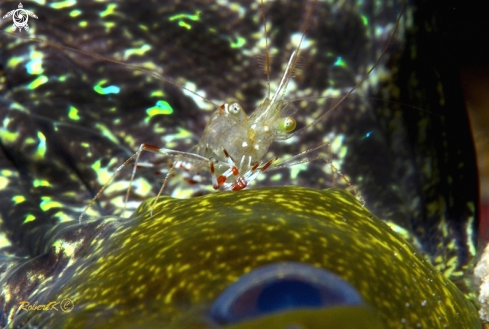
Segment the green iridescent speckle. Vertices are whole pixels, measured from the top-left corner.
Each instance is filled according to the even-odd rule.
[[[0,128],[0,135],[1,139],[5,142],[6,141],[12,142],[15,141],[18,135],[17,133],[13,132],[10,131],[4,128]]]
[[[148,115],[145,121],[147,124],[151,118],[158,115],[169,115],[173,113],[173,109],[169,103],[165,101],[160,100],[156,102],[156,105],[146,110],[146,111]]]
[[[364,25],[367,26],[368,26],[369,22],[368,17],[364,15],[362,15],[360,16],[362,20]]]
[[[36,151],[34,155],[34,159],[42,159],[45,157],[47,148],[46,143],[46,138],[44,134],[38,130],[37,135],[39,141],[38,144]]]
[[[82,12],[79,10],[72,10],[69,15],[72,17],[78,17]]]
[[[73,220],[72,216],[61,211],[59,211],[55,213],[54,216],[60,223],[72,222]]]
[[[7,61],[6,66],[9,67],[14,67],[21,63],[22,62],[22,58],[18,57],[15,57],[11,58]]]
[[[34,89],[47,82],[48,82],[49,78],[44,75],[41,75],[34,80],[28,85],[28,89]]]
[[[68,113],[68,117],[73,120],[77,121],[81,118],[80,117],[78,113],[78,109],[76,107],[72,106],[70,106]]]
[[[4,232],[0,232],[0,248],[6,248],[11,246],[12,245],[10,241]]]
[[[113,174],[113,172],[109,169],[111,164],[117,160],[113,159],[106,167],[102,167],[102,160],[100,159],[96,161],[91,165],[91,166],[93,170],[97,172],[97,178],[100,184],[102,185],[108,182],[111,178]]]
[[[101,80],[103,81],[99,81],[95,87],[94,85],[94,90],[98,93],[103,95],[108,94],[118,94],[120,91],[120,87],[114,85],[106,86],[108,87],[103,87],[101,86],[107,82],[107,80]]]
[[[115,10],[117,7],[117,5],[112,3],[110,5],[109,3],[106,9],[107,10],[102,11],[100,14],[101,17],[105,17],[109,15],[114,14]]]
[[[23,223],[23,224],[36,220],[36,217],[34,215],[30,214],[28,214],[25,219]]]
[[[51,7],[55,9],[60,9],[70,7],[76,5],[77,2],[74,0],[64,0],[66,1],[55,2],[50,4],[50,8]]]
[[[242,37],[238,36],[236,40],[236,43],[234,40],[230,39],[230,44],[231,48],[239,48],[243,47],[246,43],[246,39]]]
[[[12,199],[14,203],[18,204],[24,202],[26,200],[24,196],[20,195],[16,195],[18,196],[14,196]]]
[[[42,64],[42,60],[36,59],[38,60],[31,60],[30,62],[26,64],[26,68],[29,74],[41,74],[43,73]]]
[[[105,22],[104,25],[106,29],[106,31],[108,31],[112,28],[116,27],[117,26],[116,23],[112,22]]]
[[[189,24],[181,20],[181,21],[178,22],[178,25],[189,30],[193,27]]]
[[[40,207],[42,211],[46,211],[52,208],[61,208],[64,206],[60,202],[54,201],[49,197],[43,197],[41,203],[40,202]]]
[[[192,21],[199,21],[200,19],[200,12],[195,12],[197,13],[193,15],[187,14],[179,14],[169,17],[169,21],[179,20],[178,21],[178,25],[189,30],[193,27],[192,26],[184,21],[184,19],[188,19]]]
[[[124,58],[126,59],[132,55],[136,55],[141,56],[143,55],[148,51],[152,49],[151,45],[145,44],[138,48],[134,48],[128,49],[124,51]]]
[[[179,14],[169,17],[169,21],[171,21],[183,19],[188,19],[194,21],[199,21],[200,19],[200,12],[195,12],[197,13],[193,15],[189,14]]]
[[[347,66],[345,61],[341,58],[343,57],[338,57],[335,63],[333,64],[336,66],[345,67]]]
[[[163,97],[165,96],[164,92],[160,90],[155,90],[157,91],[153,91],[150,95],[150,97]]]
[[[7,187],[9,183],[9,180],[8,179],[4,177],[0,177],[0,189],[3,189]]]
[[[43,59],[43,53],[35,50],[31,52],[30,56],[30,60],[26,65],[27,72],[30,74],[38,75],[43,73],[44,71],[42,67]]]
[[[46,180],[38,179],[34,179],[32,182],[33,187],[47,186],[47,187],[51,186],[50,182]]]

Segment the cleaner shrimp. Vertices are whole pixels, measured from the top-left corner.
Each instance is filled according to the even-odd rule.
[[[210,118],[199,141],[188,151],[181,151],[168,148],[162,148],[146,143],[141,144],[138,150],[114,171],[83,210],[79,218],[80,223],[85,214],[111,184],[118,174],[130,164],[134,163],[123,205],[127,204],[136,175],[136,171],[143,167],[156,168],[157,165],[145,163],[141,158],[146,153],[156,153],[172,159],[169,170],[161,169],[166,175],[155,200],[159,197],[176,169],[181,169],[189,182],[198,182],[201,178],[200,171],[209,171],[214,189],[232,190],[236,191],[247,187],[265,171],[271,171],[297,164],[306,163],[316,159],[323,159],[331,169],[331,174],[339,176],[353,192],[358,194],[346,175],[339,170],[340,166],[333,164],[331,146],[329,140],[324,140],[315,146],[306,149],[278,162],[278,157],[269,154],[269,147],[276,141],[294,141],[298,135],[317,124],[349,97],[355,89],[365,81],[381,59],[380,55],[370,69],[356,83],[340,96],[336,95],[336,103],[309,121],[305,120],[297,131],[296,114],[303,109],[297,104],[307,98],[286,100],[290,86],[296,84],[292,79],[300,65],[302,51],[304,40],[315,18],[314,13],[319,4],[315,1],[307,2],[308,6],[298,42],[296,40],[294,48],[288,50],[289,57],[285,68],[273,95],[270,91],[271,72],[277,72],[276,65],[273,70],[275,56],[269,55],[265,4],[262,0],[261,8],[264,33],[266,42],[265,49],[264,69],[267,74],[268,88],[268,96],[250,115],[246,114],[243,106],[238,102],[225,103],[219,106],[214,100],[188,87],[179,80],[172,80],[149,69],[145,69],[131,64],[123,64],[129,68],[145,71],[160,80],[172,84],[187,93],[192,93],[194,98],[199,98],[217,108]],[[398,18],[395,28],[389,30],[390,37],[385,44],[389,45],[399,22]],[[327,156],[315,156],[315,150],[326,149]],[[119,60],[100,59],[123,65]],[[70,47],[60,46],[69,51]],[[325,97],[316,94],[316,98]],[[97,55],[89,54],[96,59]],[[341,57],[336,59],[341,63]],[[51,45],[46,41],[42,41],[46,44]]]

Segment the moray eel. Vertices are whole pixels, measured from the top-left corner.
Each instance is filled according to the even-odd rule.
[[[164,198],[160,201],[173,212],[148,220],[143,210],[126,222],[118,218],[129,178],[123,171],[86,216],[99,219],[77,226],[77,216],[110,175],[142,142],[184,151],[194,145],[213,108],[176,87],[119,65],[47,44],[0,34],[0,120],[0,233],[1,327],[13,321],[67,326],[72,317],[91,327],[104,326],[97,316],[131,327],[143,322],[149,327],[161,322],[177,328],[215,323],[209,312],[234,281],[238,285],[246,272],[253,275],[267,264],[299,261],[338,275],[359,292],[365,304],[336,308],[287,310],[220,326],[239,327],[269,326],[273,321],[279,327],[301,318],[311,329],[323,325],[309,320],[339,318],[337,326],[361,325],[350,320],[361,315],[368,327],[405,327],[449,321],[451,328],[464,319],[478,328],[474,307],[462,298],[472,298],[469,279],[477,241],[477,179],[470,136],[456,84],[445,80],[448,70],[426,62],[437,51],[443,59],[449,51],[431,40],[438,31],[429,6],[407,7],[388,53],[355,96],[349,97],[321,123],[298,137],[296,143],[274,145],[270,152],[284,159],[330,140],[334,162],[359,190],[369,211],[404,235],[410,242],[400,239],[374,216],[349,213],[338,221],[311,211],[323,202],[319,195],[333,193],[324,204],[338,205],[349,198],[341,192],[287,189],[274,190],[273,195],[286,195],[286,204],[277,205],[268,190],[245,191],[239,196],[222,193],[185,201]],[[253,54],[263,54],[261,13],[257,2],[241,1],[228,6],[219,1],[190,2],[83,2],[69,1],[32,3],[25,7],[40,18],[29,20],[30,36],[147,67],[219,101],[239,100],[248,113],[265,97],[266,82]],[[327,111],[375,61],[391,33],[402,1],[383,3],[375,1],[343,2],[320,1],[316,7],[302,56],[303,66],[288,92],[288,99],[311,97],[297,114],[299,126]],[[211,272],[208,266],[178,303],[164,309],[159,301],[181,294],[161,291],[169,284],[179,290],[177,272],[169,281],[159,282],[161,297],[145,300],[151,268],[142,265],[166,248],[164,234],[149,237],[158,230],[143,231],[144,223],[177,223],[176,217],[191,226],[180,234],[197,233],[192,218],[206,217],[197,224],[212,223],[221,215],[229,216],[224,226],[244,235],[243,218],[230,218],[248,210],[254,213],[261,207],[271,214],[287,209],[288,213],[261,220],[262,225],[284,217],[281,230],[260,230],[259,217],[249,221],[250,231],[271,236],[253,239],[252,247],[221,240],[222,249],[211,251],[209,262],[231,250],[245,255],[254,250],[262,255],[238,266],[238,255],[231,255]],[[282,73],[296,34],[300,32],[308,1],[267,1],[270,44],[281,51],[272,58],[272,81]],[[261,176],[258,186],[291,185],[320,190],[332,185],[325,163],[315,161]],[[141,168],[130,208],[158,192],[154,171]],[[21,302],[59,302],[74,307],[70,314],[18,310]],[[382,290],[384,284],[408,271],[415,279],[394,292],[409,299],[405,302]],[[123,239],[124,234],[146,239],[149,256],[133,261],[123,257],[131,254],[131,239]],[[323,217],[331,226],[321,239],[313,240],[314,226],[294,216],[302,211],[311,223]],[[121,258],[106,278],[91,280],[101,273],[95,266],[111,253]],[[178,197],[204,193],[173,180],[164,193]],[[313,259],[311,254],[322,248],[324,241],[341,245],[336,257]],[[121,315],[134,311],[126,306],[141,299],[142,317],[130,322]],[[172,253],[169,257],[197,258],[192,247],[198,236],[185,238],[186,254]],[[102,298],[80,291],[89,284],[108,286]],[[380,239],[349,232],[353,220]],[[395,103],[373,101],[367,97],[391,98],[415,107],[407,109]],[[370,266],[356,267],[362,261],[383,262],[374,275]],[[187,218],[177,212],[206,201]],[[124,283],[111,290],[111,275],[119,275]],[[280,239],[287,239],[275,253],[264,252]],[[258,200],[252,204],[239,204],[248,192]],[[387,236],[386,254],[373,252]],[[431,299],[411,300],[409,296],[431,292]],[[15,9],[9,1],[0,3],[1,13]],[[2,30],[11,31],[11,20],[0,20]],[[346,208],[366,210],[351,199]],[[342,230],[345,244],[332,238]],[[423,290],[426,277],[436,283]],[[208,293],[197,288],[208,283]],[[114,307],[107,310],[104,298]],[[396,251],[406,262],[394,258]],[[430,316],[442,312],[438,321]]]
[[[334,311],[345,312],[339,319],[350,314],[366,314],[364,319],[370,319],[363,328],[373,328],[375,323],[382,323],[385,328],[479,328],[480,324],[476,308],[449,279],[442,275],[407,242],[372,214],[348,193],[334,189],[319,191],[297,187],[286,187],[251,190],[235,193],[223,192],[186,200],[164,197],[157,204],[152,217],[149,212],[151,200],[144,203],[132,217],[126,220],[105,221],[102,228],[95,230],[93,224],[60,231],[46,259],[72,259],[71,255],[78,255],[67,268],[53,265],[51,273],[42,273],[49,278],[27,296],[18,295],[10,303],[16,304],[25,299],[43,304],[69,298],[74,306],[71,312],[20,312],[13,323],[13,327],[24,325],[69,328],[157,327],[155,323],[172,328],[211,328],[211,305],[223,290],[248,272],[265,265],[279,262],[298,262],[329,270],[342,278],[358,291],[365,303],[345,304],[353,307],[349,313],[347,308],[295,309],[280,322],[275,322],[276,313],[252,318],[248,326],[244,324],[248,319],[227,324],[231,328],[253,328],[254,320],[268,328],[267,323],[295,324],[303,328],[323,328],[330,321],[326,313],[337,319]],[[9,274],[10,297],[24,284],[41,274],[27,264]],[[74,237],[85,229],[99,232],[82,245]],[[301,312],[320,314],[324,315],[304,320]],[[233,292],[232,297],[251,289],[246,286]],[[245,296],[243,304],[250,306],[254,299]],[[258,274],[250,280],[263,281],[263,275]],[[274,276],[278,278],[287,271],[279,270]],[[351,328],[346,324],[339,328]]]

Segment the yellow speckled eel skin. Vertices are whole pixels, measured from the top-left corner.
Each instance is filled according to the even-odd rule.
[[[213,194],[188,200],[162,198],[158,203],[152,218],[148,212],[150,200],[144,203],[131,219],[109,221],[86,247],[77,249],[76,242],[69,249],[65,240],[63,248],[79,255],[78,259],[52,282],[41,285],[37,294],[39,302],[70,298],[75,306],[71,313],[49,312],[36,313],[26,312],[24,317],[17,317],[17,323],[44,324],[59,328],[169,328],[212,328],[206,326],[207,310],[217,296],[230,284],[251,270],[266,264],[287,261],[301,262],[329,270],[343,278],[356,288],[365,301],[365,305],[335,310],[294,310],[277,317],[276,314],[242,322],[228,328],[255,328],[259,323],[262,328],[285,328],[286,323],[293,323],[305,328],[325,328],[326,324],[336,321],[335,328],[377,328],[380,322],[386,328],[480,328],[477,310],[451,282],[443,276],[410,245],[347,193],[334,189],[319,191],[294,187],[285,187]],[[53,245],[59,245],[62,241],[53,241]]]

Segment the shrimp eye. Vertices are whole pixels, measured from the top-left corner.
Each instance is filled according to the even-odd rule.
[[[229,111],[230,113],[235,115],[239,114],[242,110],[242,108],[238,103],[234,103],[229,106]]]
[[[296,127],[296,122],[294,118],[290,117],[286,117],[286,118],[280,120],[277,129],[283,132],[289,132],[293,131]]]

